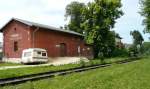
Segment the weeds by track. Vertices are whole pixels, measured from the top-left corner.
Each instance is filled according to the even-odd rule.
[[[10,84],[17,84],[22,83],[28,81],[32,81],[41,79],[53,77],[61,75],[64,75],[72,73],[81,72],[94,69],[98,68],[111,66],[113,64],[122,64],[138,60],[141,58],[129,58],[124,60],[111,63],[103,64],[89,66],[85,66],[74,68],[64,70],[56,71],[46,72],[34,74],[17,77],[9,78],[0,79],[0,86],[4,86]]]

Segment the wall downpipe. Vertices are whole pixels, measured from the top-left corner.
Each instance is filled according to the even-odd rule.
[[[32,39],[33,37],[33,41],[31,42],[33,42],[32,46],[34,49],[35,45],[35,34],[39,29],[39,27],[35,28],[37,29],[34,29],[33,33],[32,37],[33,35]]]

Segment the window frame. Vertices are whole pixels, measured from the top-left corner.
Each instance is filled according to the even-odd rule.
[[[19,48],[18,45],[18,41],[14,41],[13,47],[14,49],[13,48],[14,52],[17,52]]]

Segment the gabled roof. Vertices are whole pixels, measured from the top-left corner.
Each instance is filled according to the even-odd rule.
[[[67,30],[62,29],[50,26],[37,23],[29,21],[16,18],[12,18],[7,24],[6,22],[6,25],[3,26],[0,30],[2,31],[3,28],[10,22],[13,20],[18,21],[22,23],[30,26],[34,26],[47,29],[51,30],[56,31],[67,33],[80,36],[84,36],[81,34],[73,31]]]

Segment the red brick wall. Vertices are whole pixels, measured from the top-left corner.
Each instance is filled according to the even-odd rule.
[[[52,57],[56,57],[60,56],[60,48],[56,46],[59,45],[61,43],[65,43],[67,48],[67,55],[65,56],[79,56],[78,52],[78,48],[80,41],[81,43],[81,38],[77,36],[75,36],[65,33],[54,31],[43,29],[39,29],[37,32],[36,31],[34,36],[35,38],[34,42],[35,40],[35,46],[33,47],[39,48],[43,48],[47,50],[48,52],[48,56]],[[34,29],[36,29],[35,27]]]
[[[29,33],[31,33],[28,31],[30,31],[28,26],[15,21],[11,21],[3,30],[3,35],[4,39],[3,37],[4,45],[3,49],[4,51],[4,56],[10,58],[20,58],[21,56],[22,50],[30,47],[31,46],[30,37],[31,37]],[[14,49],[14,41],[17,41],[18,43],[18,47],[19,47],[18,51],[15,52]],[[16,32],[15,30],[16,28]]]

